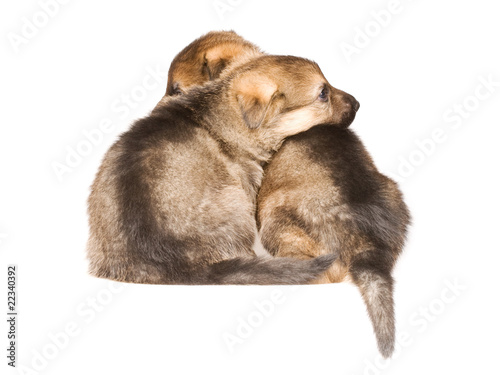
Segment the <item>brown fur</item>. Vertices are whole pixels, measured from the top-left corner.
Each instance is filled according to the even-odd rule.
[[[350,279],[357,285],[366,304],[377,338],[380,351],[385,357],[389,357],[394,349],[395,334],[392,269],[404,245],[409,218],[409,213],[396,183],[378,172],[372,160],[359,139],[352,131],[335,129],[328,126],[320,126],[287,140],[265,169],[265,176],[258,198],[258,218],[262,242],[265,248],[275,256],[286,257],[301,253],[313,258],[323,254],[336,254],[339,258],[318,282],[338,282]],[[282,233],[288,233],[285,241]]]
[[[377,337],[380,350],[387,357],[392,353],[394,345],[394,313],[392,293],[393,283],[391,271],[403,246],[409,221],[409,213],[396,184],[378,172],[371,158],[356,135],[349,131],[340,131],[330,127],[316,127],[307,132],[291,138],[272,160],[268,167],[259,196],[258,218],[260,222],[262,239],[267,249],[276,256],[310,259],[322,254],[339,254],[339,259],[314,283],[352,281],[358,286],[365,301]],[[182,56],[191,63],[180,66],[173,62],[167,92],[174,93],[174,86],[181,86],[184,91],[194,84],[198,85],[209,79],[213,79],[217,74],[198,75],[203,66],[219,66],[217,57],[213,55],[210,64],[200,62],[200,57],[193,59],[191,54]],[[223,58],[237,65],[240,54],[245,55],[244,62],[254,51],[259,51],[257,47],[232,33],[231,38],[237,38],[241,48],[232,58],[226,53]],[[210,33],[210,48],[217,46],[224,50],[226,33]],[[347,94],[337,91],[338,98],[347,105],[354,105]],[[294,118],[295,123],[308,120],[306,114]],[[197,50],[198,56],[208,56],[202,48]],[[225,74],[230,70],[230,65],[226,65]],[[343,122],[348,126],[352,118]]]
[[[349,97],[344,102],[328,83],[316,64],[308,60],[289,56],[262,56],[234,68],[221,78],[191,90],[184,95],[170,99],[155,109],[150,116],[136,122],[108,151],[93,185],[89,201],[90,233],[88,252],[91,274],[115,280],[142,283],[189,284],[292,284],[309,282],[331,265],[336,256],[330,254],[310,260],[290,258],[257,258],[251,249],[256,231],[255,214],[256,195],[262,179],[262,165],[281,144],[285,138],[325,122],[344,126],[346,118],[352,118],[354,110]]]
[[[170,97],[186,93],[189,88],[198,85],[202,85],[209,81],[220,77],[223,71],[228,71],[263,54],[258,47],[247,41],[233,31],[222,31],[218,32],[210,32],[192,42],[177,55],[172,62],[169,69],[167,87],[165,95],[158,104],[157,108],[165,104]]]

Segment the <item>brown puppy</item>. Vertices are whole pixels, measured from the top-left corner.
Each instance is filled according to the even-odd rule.
[[[218,32],[210,32],[195,40],[182,50],[173,60],[169,69],[167,87],[165,95],[159,103],[156,108],[160,107],[165,104],[169,97],[186,93],[189,88],[196,85],[202,85],[209,81],[219,78],[221,74],[255,58],[264,55],[258,47],[247,41],[233,31],[220,31]]]
[[[395,182],[378,172],[370,156],[359,139],[352,131],[345,129],[335,129],[329,126],[318,126],[302,134],[289,138],[267,166],[262,186],[258,196],[258,219],[262,242],[265,248],[274,255],[282,257],[313,258],[323,254],[337,254],[339,258],[323,277],[322,282],[340,282],[348,279],[356,284],[362,295],[376,335],[379,349],[384,357],[388,357],[393,353],[395,341],[395,330],[392,269],[403,247],[410,218],[409,212]]]
[[[256,229],[255,216],[255,203],[262,176],[262,165],[286,138],[320,123],[342,124],[345,118],[353,117],[354,102],[340,100],[315,63],[304,59],[288,56],[262,56],[233,70],[223,78],[191,90],[186,94],[169,100],[150,116],[135,123],[108,151],[93,185],[89,200],[90,234],[88,253],[91,274],[120,281],[144,283],[185,284],[291,284],[311,281],[330,266],[335,257],[331,254],[311,260],[287,258],[256,258],[252,248]]]
[[[340,254],[340,258],[319,282],[338,282],[350,279],[359,287],[365,301],[377,338],[380,350],[387,358],[393,351],[395,333],[391,270],[403,246],[409,221],[409,213],[396,184],[378,172],[361,142],[353,132],[336,130],[329,126],[320,126],[289,139],[268,166],[259,197],[259,215],[263,243],[270,252],[278,256],[290,256],[305,259],[328,253]],[[192,85],[201,84],[221,72],[201,76],[197,73],[206,65],[219,66],[217,55],[211,55],[212,60],[207,64],[205,50],[201,48],[194,53],[182,56],[181,60],[190,62],[182,67],[172,63],[167,95],[180,85],[184,91]],[[224,53],[225,59],[237,64],[240,53],[245,58],[258,48],[238,36],[241,47],[232,58]],[[225,50],[225,36],[224,32],[210,34],[210,48]],[[184,51],[194,50],[194,46],[188,46]],[[192,44],[197,47],[203,44],[196,41]]]

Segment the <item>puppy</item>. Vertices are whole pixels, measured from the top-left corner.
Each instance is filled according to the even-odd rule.
[[[275,256],[305,259],[314,258],[322,254],[337,254],[338,258],[330,269],[324,274],[321,282],[338,282],[350,279],[360,290],[374,329],[380,351],[387,359],[394,351],[395,331],[392,269],[403,247],[410,219],[410,215],[396,183],[378,172],[370,156],[359,139],[352,131],[345,129],[341,130],[328,126],[318,126],[302,134],[289,138],[274,157],[265,170],[265,177],[258,196],[258,220],[262,242],[265,248]]]
[[[336,257],[331,254],[310,260],[287,258],[257,258],[252,250],[256,230],[255,215],[256,194],[262,179],[262,165],[287,137],[306,130],[321,123],[341,124],[346,117],[353,116],[354,108],[333,95],[335,91],[326,80],[318,66],[309,60],[288,56],[261,56],[232,70],[225,77],[193,89],[186,94],[169,100],[148,117],[138,121],[108,151],[93,184],[89,199],[90,237],[88,243],[88,255],[91,275],[127,282],[165,284],[291,284],[308,282],[327,269]]]
[[[374,328],[381,353],[387,357],[393,352],[395,336],[392,269],[404,245],[410,215],[397,186],[393,181],[378,172],[359,138],[352,131],[335,129],[330,126],[320,126],[288,139],[267,168],[259,198],[258,220],[264,245],[273,255],[303,259],[314,258],[321,254],[338,254],[339,258],[319,282],[338,282],[351,280],[358,286],[365,302]],[[207,34],[209,43],[203,43],[204,36],[187,47],[171,65],[166,96],[176,94],[176,88],[181,87],[183,93],[193,85],[198,85],[230,70],[232,64],[238,64],[238,60],[246,61],[254,53],[263,55],[257,47],[233,33],[221,32]],[[228,51],[226,43],[233,48],[234,54],[206,54],[208,50]],[[210,66],[225,66],[225,70],[216,69],[211,73],[200,75],[200,71],[208,72]],[[352,113],[344,119],[344,127],[353,121]],[[177,65],[175,61],[184,61],[183,65]],[[240,47],[234,49],[234,43],[238,43]],[[226,41],[229,34],[231,42]]]
[[[263,55],[260,49],[255,45],[247,41],[233,31],[220,31],[216,32],[210,32],[197,39],[191,43],[180,52],[176,56],[171,63],[168,74],[168,79],[166,93],[155,109],[164,105],[170,97],[186,93],[189,88],[196,85],[200,85],[220,77],[222,73],[230,70],[255,58]]]

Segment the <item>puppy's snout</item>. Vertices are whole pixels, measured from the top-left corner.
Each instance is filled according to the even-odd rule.
[[[353,121],[358,110],[360,106],[359,102],[351,95],[346,93],[339,90],[337,97],[338,108],[339,114],[341,118],[340,121],[340,125],[347,128]]]
[[[351,103],[353,107],[354,111],[356,111],[357,112],[360,106],[360,104],[355,98],[351,96],[352,100],[352,103]]]
[[[357,112],[360,106],[359,102],[351,95],[349,94],[344,94],[343,101],[345,106],[348,111],[352,111]]]

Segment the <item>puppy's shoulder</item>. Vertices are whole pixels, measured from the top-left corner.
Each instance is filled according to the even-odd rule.
[[[131,128],[120,136],[120,141],[123,147],[132,150],[138,150],[151,147],[166,142],[183,143],[193,139],[196,133],[197,123],[191,119],[188,110],[178,106],[169,106],[148,116],[138,120],[131,126]]]

